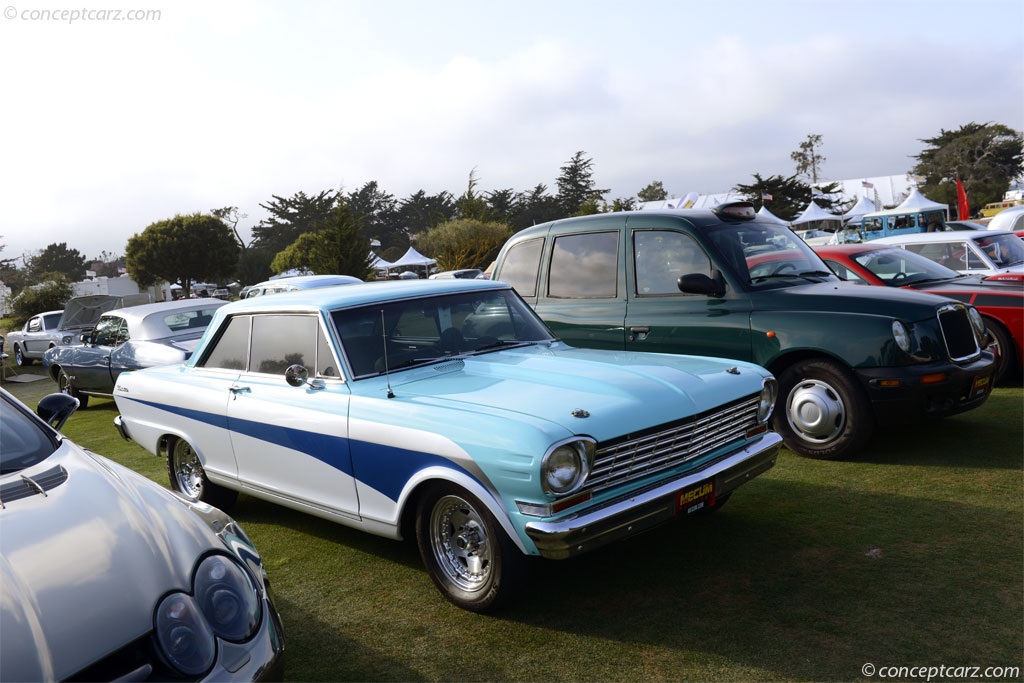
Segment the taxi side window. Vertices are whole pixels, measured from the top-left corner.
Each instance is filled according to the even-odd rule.
[[[562,235],[555,239],[552,252],[548,286],[548,296],[558,298],[613,298],[617,296],[619,231],[614,231]]]
[[[540,260],[544,243],[543,238],[525,241],[511,247],[506,254],[500,274],[501,281],[508,283],[523,297],[531,297],[536,296]]]
[[[643,230],[634,232],[634,268],[636,292],[637,296],[670,294],[679,295],[678,278],[683,275],[696,273],[710,275],[711,267],[710,260],[693,238],[688,235],[674,231],[654,230]]]

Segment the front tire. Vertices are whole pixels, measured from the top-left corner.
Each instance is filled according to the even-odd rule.
[[[875,423],[869,399],[850,372],[845,367],[831,360],[818,359],[801,361],[785,369],[779,374],[780,398],[773,415],[773,427],[784,439],[787,446],[801,456],[818,459],[840,459],[853,454],[865,445],[875,431]]]
[[[87,408],[89,401],[89,396],[85,394],[81,394],[74,386],[70,378],[62,368],[59,368],[57,372],[57,382],[58,388],[61,393],[65,393],[74,397],[79,400],[79,406],[81,410]]]
[[[989,332],[999,347],[999,359],[993,381],[997,382],[1008,375],[1013,378],[1017,371],[1017,351],[1011,336],[1004,326],[1000,323],[991,319],[986,319],[986,326]]]
[[[238,492],[214,484],[208,480],[199,458],[189,442],[183,439],[176,438],[169,441],[167,445],[167,460],[168,472],[171,488],[195,503],[201,501],[223,510],[230,508],[237,499]]]
[[[416,518],[417,542],[422,560],[439,591],[453,604],[469,611],[481,613],[492,611],[507,603],[522,591],[526,575],[526,558],[510,539],[487,508],[473,495],[453,484],[436,485],[420,498]]]

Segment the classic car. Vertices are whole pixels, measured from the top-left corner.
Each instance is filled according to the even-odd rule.
[[[878,242],[882,244],[893,245],[912,251],[949,268],[965,274],[980,275],[1013,274],[1024,277],[1024,242],[1012,232],[993,230],[963,230],[937,233],[921,233],[882,238]]]
[[[860,244],[820,246],[815,249],[832,271],[843,280],[859,284],[917,289],[971,304],[981,313],[989,333],[994,337],[1000,350],[995,378],[999,379],[1007,374],[1014,375],[1024,366],[1024,283],[995,276],[982,277],[962,274],[913,252],[874,241]]]
[[[116,380],[120,373],[145,367],[182,362],[194,350],[217,308],[228,302],[212,298],[146,304],[108,311],[101,316],[93,331],[81,336],[81,345],[53,347],[44,354],[43,365],[51,379],[57,383],[59,389],[78,398],[83,408],[87,407],[90,396],[110,397]]]
[[[208,505],[187,500],[144,477],[73,443],[57,431],[78,405],[75,397],[52,393],[39,402],[36,415],[5,390],[0,390],[0,502],[0,681],[109,680],[280,680],[283,675],[283,632],[262,560],[241,527],[226,514]]]
[[[269,280],[245,288],[241,293],[240,299],[292,291],[322,287],[362,283],[360,279],[353,276],[343,275],[304,275],[300,276],[283,277]]]
[[[564,219],[530,227],[512,236],[499,253],[493,276],[512,285],[561,339],[574,346],[718,356],[753,362],[768,368],[780,381],[780,397],[773,424],[791,450],[803,456],[824,459],[850,456],[865,446],[879,423],[906,424],[957,414],[981,406],[989,395],[995,360],[981,314],[972,306],[921,292],[844,286],[806,243],[787,227],[758,217],[750,202],[735,202],[708,209],[626,211]]]
[[[439,591],[456,606],[482,612],[498,608],[522,589],[527,556],[565,559],[676,518],[720,508],[737,487],[773,466],[782,439],[766,427],[776,392],[776,380],[759,365],[708,358],[575,349],[558,340],[508,285],[491,281],[450,279],[371,283],[244,299],[219,309],[200,347],[186,363],[121,374],[114,390],[119,431],[166,461],[171,486],[191,499],[228,507],[240,491],[392,539],[416,538],[422,560]]]
[[[6,343],[14,355],[15,363],[19,366],[28,366],[35,360],[41,359],[45,351],[57,345],[60,339],[59,326],[63,313],[63,309],[41,313],[33,316],[26,321],[20,330],[16,330],[8,334],[9,339]]]

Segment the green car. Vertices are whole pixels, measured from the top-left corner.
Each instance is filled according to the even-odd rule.
[[[865,446],[878,424],[910,423],[957,414],[980,406],[989,396],[997,356],[979,312],[969,305],[918,291],[857,287],[838,280],[812,250],[786,226],[759,221],[751,203],[736,202],[708,210],[652,210],[599,214],[549,222],[520,231],[505,244],[496,261],[493,278],[511,284],[563,341],[575,346],[725,357],[761,364],[780,380],[780,395],[772,420],[790,449],[806,457],[829,459],[847,457]]]

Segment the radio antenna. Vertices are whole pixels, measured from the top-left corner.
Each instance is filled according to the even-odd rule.
[[[390,374],[388,357],[387,352],[387,334],[385,325],[384,310],[383,307],[380,312],[381,316],[382,343],[383,347],[383,354],[385,369],[385,374],[387,385],[387,398],[391,399],[395,397],[390,384]]]

